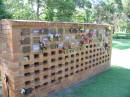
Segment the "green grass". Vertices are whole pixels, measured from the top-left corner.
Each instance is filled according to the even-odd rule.
[[[89,80],[84,81],[80,83],[69,88],[65,89],[53,94],[54,95],[47,96],[50,97],[130,97],[130,71],[129,69],[125,69],[120,67],[112,67],[111,69],[103,73],[99,76],[96,76],[96,77]]]
[[[129,49],[130,47],[130,39],[113,39],[112,46],[114,48],[122,50],[127,49]]]

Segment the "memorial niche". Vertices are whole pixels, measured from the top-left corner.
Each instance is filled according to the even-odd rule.
[[[65,28],[65,33],[63,33],[64,31],[62,28],[51,28],[49,29],[45,28],[41,30],[42,29],[37,29],[33,30],[34,34],[42,32],[43,33],[44,33],[42,37],[43,38],[38,37],[34,37],[33,40],[34,44],[35,43],[32,47],[34,52],[38,52],[42,51],[47,50],[47,48],[55,49],[57,48],[65,50],[70,49],[79,48],[79,47],[83,49],[85,48],[81,46],[84,46],[85,44],[88,45],[94,42],[97,42],[100,46],[107,46],[107,42],[103,43],[105,41],[102,39],[108,39],[103,37],[105,37],[109,36],[107,32],[106,34],[104,29],[87,29],[80,27],[78,29],[74,28],[68,28],[68,30],[66,29]],[[53,43],[53,41],[57,41],[57,43]],[[80,33],[85,33],[83,34],[78,34]],[[101,33],[105,33],[104,35]],[[69,33],[67,32],[66,31],[69,31]],[[52,42],[51,44],[49,43]],[[106,48],[108,47],[104,47]]]
[[[23,37],[21,40],[21,44],[24,44],[22,45],[26,44],[30,44],[30,37]]]
[[[32,35],[43,35],[41,34],[45,31],[42,29],[33,29],[32,31]]]
[[[25,36],[30,35],[30,30],[31,29],[25,28],[21,30],[21,36]]]

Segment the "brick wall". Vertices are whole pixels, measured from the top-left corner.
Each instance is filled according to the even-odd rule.
[[[6,25],[3,33],[6,34],[6,49],[4,49],[3,59],[2,63],[3,93],[5,97],[9,94],[10,97],[43,97],[50,93],[69,86],[82,80],[88,79],[89,78],[108,69],[110,65],[111,55],[111,34],[109,30],[109,26],[107,25],[88,24],[66,23],[45,22],[41,21],[30,21],[8,20],[2,20],[3,24]],[[8,77],[8,81],[6,80]]]

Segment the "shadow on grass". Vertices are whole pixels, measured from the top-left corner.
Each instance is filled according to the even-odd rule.
[[[129,49],[130,47],[130,39],[113,39],[112,46],[114,48],[122,50],[127,49]]]
[[[73,85],[73,86],[60,91],[52,94],[47,97],[130,97],[130,70],[128,69],[123,68],[119,67],[111,67],[111,69],[93,78],[89,80],[83,81],[76,85]]]

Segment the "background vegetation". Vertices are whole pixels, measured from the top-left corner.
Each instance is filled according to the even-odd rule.
[[[114,32],[119,32],[130,33],[130,23],[128,17],[130,17],[129,13],[130,7],[130,0],[0,0],[0,19],[6,18],[17,19],[39,20],[58,21],[66,21],[81,22],[100,23],[108,23],[112,25],[113,25],[114,29],[113,28]]]

